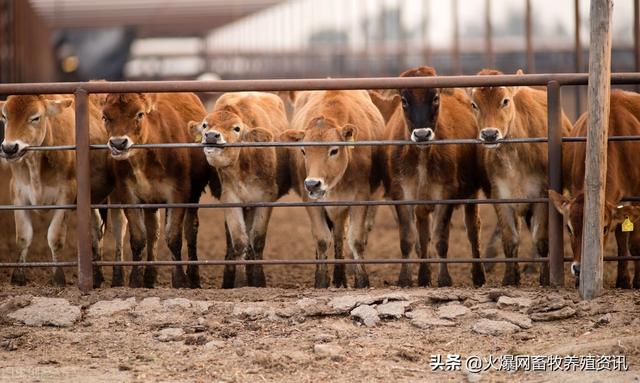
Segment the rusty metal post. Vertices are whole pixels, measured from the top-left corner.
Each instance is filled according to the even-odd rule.
[[[76,134],[76,170],[77,192],[77,205],[76,210],[77,220],[76,227],[78,262],[78,286],[81,291],[85,292],[91,290],[93,286],[92,263],[92,252],[90,226],[91,213],[90,164],[88,94],[84,89],[77,89],[75,93],[75,112]]]
[[[562,153],[562,132],[560,84],[556,81],[550,81],[547,85],[548,119],[548,172],[549,188],[562,194],[563,184]],[[563,217],[554,206],[551,199],[548,204],[549,214],[549,222],[548,226],[549,234],[549,260],[550,282],[551,286],[558,287],[564,286],[564,262]]]
[[[531,0],[526,0],[525,9],[525,34],[526,44],[527,66],[527,73],[535,73],[535,58],[533,50],[532,34],[533,32],[532,21]]]

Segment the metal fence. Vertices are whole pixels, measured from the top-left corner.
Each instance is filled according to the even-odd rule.
[[[379,201],[343,201],[228,203],[199,204],[195,203],[161,204],[91,204],[89,150],[105,150],[107,145],[89,145],[88,93],[169,92],[214,92],[372,89],[477,87],[496,86],[546,86],[548,106],[548,136],[522,139],[506,139],[500,142],[507,144],[532,143],[547,143],[549,164],[548,169],[549,188],[562,193],[562,142],[586,141],[585,137],[563,138],[561,134],[561,87],[568,85],[587,85],[588,74],[565,74],[504,75],[494,76],[466,76],[321,79],[281,80],[177,81],[147,82],[104,82],[0,84],[0,94],[73,94],[75,98],[76,146],[33,146],[28,150],[76,150],[77,202],[71,205],[0,206],[1,210],[75,209],[77,216],[77,262],[50,262],[0,263],[0,267],[78,267],[78,286],[83,292],[92,289],[92,265],[104,266],[117,265],[190,265],[303,264],[357,264],[446,263],[550,262],[550,282],[555,287],[564,285],[564,262],[572,260],[564,258],[562,217],[547,198],[521,199],[474,199]],[[549,258],[453,259],[338,259],[246,260],[151,261],[93,261],[89,225],[91,208],[218,208],[266,206],[275,207],[380,205],[487,204],[500,203],[549,203]],[[410,141],[359,141],[355,142],[269,142],[228,144],[227,147],[289,147],[312,146],[363,146],[416,145]],[[131,148],[201,148],[205,145],[195,143],[136,144]],[[640,84],[640,73],[618,73],[611,76],[611,84]],[[431,141],[430,145],[481,144],[475,139]],[[640,136],[620,136],[608,138],[613,141],[628,140],[640,140]],[[636,259],[632,257],[605,257],[606,261]],[[640,197],[630,196],[625,200],[638,201]]]

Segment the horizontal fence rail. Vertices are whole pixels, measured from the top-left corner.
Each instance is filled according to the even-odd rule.
[[[502,144],[547,143],[549,156],[549,188],[562,192],[562,143],[585,142],[587,137],[561,137],[560,90],[563,85],[587,85],[588,75],[584,73],[507,75],[491,76],[464,76],[316,79],[188,81],[82,82],[60,83],[0,84],[0,94],[74,94],[76,101],[76,145],[38,146],[26,148],[32,151],[75,150],[77,159],[78,203],[63,205],[0,206],[0,210],[76,209],[80,221],[88,223],[89,208],[124,209],[195,208],[282,207],[335,206],[428,205],[548,203],[550,212],[549,223],[549,258],[437,259],[357,259],[228,260],[170,261],[92,261],[89,230],[78,225],[78,262],[26,262],[0,263],[0,267],[78,267],[78,285],[83,292],[92,288],[92,266],[143,265],[172,266],[177,265],[209,265],[214,266],[260,264],[268,265],[361,264],[466,263],[550,263],[552,285],[561,287],[564,283],[563,263],[574,261],[563,256],[563,239],[562,217],[556,213],[548,198],[516,199],[455,199],[431,201],[423,200],[260,202],[244,204],[204,203],[142,204],[91,204],[88,171],[89,151],[109,149],[106,144],[90,145],[88,141],[88,97],[93,93],[277,91],[431,88],[518,86],[546,86],[548,101],[548,137],[510,138],[496,142]],[[161,143],[133,145],[130,149],[200,149],[208,147],[300,147],[323,146],[374,146],[484,144],[478,139],[455,139],[451,140],[437,140],[421,143],[393,140],[342,142],[247,142],[219,145],[196,143]],[[611,84],[640,84],[640,73],[617,73],[611,75]],[[639,141],[640,136],[613,136],[608,141]],[[604,261],[637,260],[633,257],[604,257]],[[640,196],[629,196],[622,201],[640,202]]]

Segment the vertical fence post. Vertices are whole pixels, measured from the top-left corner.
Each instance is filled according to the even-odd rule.
[[[88,93],[82,89],[77,89],[75,93],[76,155],[76,172],[77,190],[76,213],[77,219],[76,228],[78,260],[78,286],[81,291],[85,292],[91,290],[93,286],[92,265],[92,254],[90,224],[91,209],[90,170],[89,124],[88,105]]]
[[[533,50],[532,33],[533,35],[532,19],[531,0],[526,0],[525,7],[525,34],[527,69],[527,73],[535,73],[535,58]]]
[[[611,33],[613,0],[592,0],[590,8],[590,43],[589,56],[588,105],[588,126],[586,147],[585,192],[584,217],[579,292],[583,299],[592,299],[600,295],[603,289],[603,260],[604,244],[603,238],[605,195],[607,160],[607,142],[610,106]]]
[[[490,68],[494,67],[495,63],[495,58],[493,49],[493,45],[492,36],[493,36],[491,8],[491,0],[485,0],[485,59],[486,67]]]
[[[583,62],[581,36],[581,23],[580,4],[580,0],[574,0],[574,7],[575,29],[574,39],[575,59],[575,73],[581,73],[583,69]],[[581,97],[582,99],[582,88],[578,86],[579,87],[575,87],[575,115],[576,119],[580,116],[582,108]]]
[[[563,185],[562,152],[562,130],[560,84],[556,81],[550,81],[547,85],[548,119],[548,170],[549,188],[559,193],[562,193]],[[549,211],[549,222],[548,226],[549,234],[549,260],[550,282],[553,287],[560,287],[564,286],[564,264],[563,217],[555,208],[552,201],[549,201],[548,207]]]
[[[634,46],[635,68],[635,72],[640,72],[640,0],[634,0],[634,25],[633,29],[634,37]],[[640,85],[636,84],[636,91],[640,91]]]

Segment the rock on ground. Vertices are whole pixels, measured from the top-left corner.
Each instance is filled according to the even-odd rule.
[[[406,314],[411,320],[411,324],[416,327],[420,328],[425,329],[433,327],[451,327],[456,325],[456,323],[449,320],[436,318],[431,310],[427,309],[418,309],[420,310],[415,310]]]
[[[470,311],[468,308],[459,304],[450,304],[448,305],[444,305],[439,307],[437,311],[438,318],[443,319],[454,319],[458,317],[463,316],[469,313]]]
[[[56,298],[34,297],[29,306],[19,309],[13,313],[7,314],[9,318],[23,323],[28,326],[40,326],[47,325],[61,327],[67,327],[71,326],[80,319],[81,315],[80,307],[72,305],[66,299]]]
[[[532,327],[532,322],[530,318],[526,315],[520,313],[493,309],[486,309],[478,311],[479,315],[485,318],[493,320],[501,320],[509,322],[518,326],[524,329],[528,329]]]
[[[338,345],[322,343],[323,344],[315,344],[313,348],[314,353],[319,357],[324,358],[328,357],[334,359],[341,357],[343,353],[342,347]]]
[[[481,319],[473,325],[472,330],[477,333],[486,335],[497,336],[508,334],[512,334],[520,330],[518,326],[506,321],[499,321],[487,319]]]
[[[528,310],[532,304],[532,300],[528,298],[520,297],[515,297],[515,298],[507,296],[500,296],[497,301],[498,308],[503,309],[507,308],[512,309],[524,311]]]
[[[576,310],[570,306],[566,306],[558,310],[543,312],[533,313],[529,315],[533,321],[549,321],[565,319],[572,317],[576,314]]]
[[[381,318],[392,318],[399,319],[404,315],[405,311],[410,304],[408,301],[393,301],[387,303],[381,304],[376,307],[376,310]]]
[[[372,327],[376,325],[380,320],[378,313],[374,307],[370,305],[361,305],[354,309],[350,313],[352,317],[357,319],[361,322],[368,327]]]
[[[132,309],[136,304],[136,300],[134,296],[130,298],[125,300],[120,299],[116,299],[109,301],[99,301],[95,303],[87,309],[87,317],[94,318],[108,316],[112,315],[118,312]]]
[[[177,341],[181,341],[184,337],[185,331],[181,328],[164,328],[154,335],[158,341],[164,342]]]

